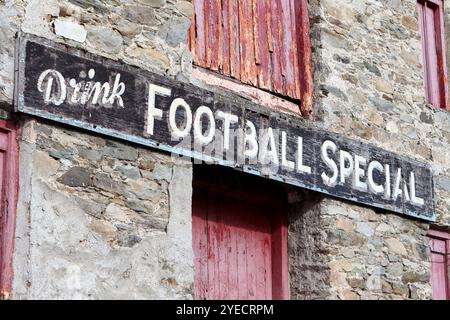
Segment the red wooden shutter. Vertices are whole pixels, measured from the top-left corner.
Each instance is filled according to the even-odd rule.
[[[190,33],[190,45],[194,55],[194,64],[237,79],[244,83],[296,100],[302,100],[303,111],[309,108],[312,91],[309,28],[309,23],[307,9],[307,0],[194,0],[194,13],[193,22]]]
[[[418,0],[419,23],[421,34],[423,53],[424,77],[424,81],[426,96],[427,100],[436,107],[443,108],[447,108],[447,96],[448,98],[446,59],[445,55],[443,11],[443,4],[442,0]]]
[[[15,125],[0,119],[0,300],[8,298],[11,290],[12,274],[12,262],[16,204],[17,200],[18,176],[18,146],[16,138],[16,129]]]
[[[433,300],[450,300],[450,260],[450,234],[439,231],[431,230],[429,234],[430,238],[431,258],[431,281],[433,292]]]

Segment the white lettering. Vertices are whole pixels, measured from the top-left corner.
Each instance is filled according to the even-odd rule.
[[[334,160],[328,157],[328,154],[327,149],[331,150],[333,154],[336,152],[337,148],[336,144],[330,140],[326,140],[322,145],[321,150],[321,155],[322,159],[332,171],[333,173],[331,177],[329,177],[324,171],[321,175],[324,184],[331,187],[335,185],[336,185],[337,180],[338,176],[338,168]]]
[[[162,117],[163,113],[161,109],[156,108],[155,103],[156,98],[156,94],[164,96],[170,96],[172,91],[168,88],[163,87],[151,84],[149,86],[149,95],[147,121],[147,133],[153,136],[154,128],[154,119],[156,118],[160,120]]]
[[[223,120],[224,130],[223,144],[224,150],[228,150],[229,148],[230,124],[231,125],[232,123],[236,123],[239,121],[238,116],[220,111],[217,111],[217,116]]]
[[[287,159],[287,135],[285,131],[282,131],[281,136],[282,134],[281,151],[281,160],[282,166],[286,169],[290,171],[295,169],[295,164],[294,162]]]
[[[301,173],[311,174],[311,167],[307,166],[303,164],[303,139],[302,137],[298,137],[297,150],[297,170],[300,174]]]
[[[390,171],[390,167],[387,163],[385,166],[385,199],[390,199],[391,195],[391,186]]]
[[[410,184],[411,202],[414,204],[419,206],[423,206],[424,204],[424,199],[421,198],[416,196],[415,181],[415,175],[413,171],[411,171],[410,176]]]
[[[377,161],[373,161],[369,163],[368,170],[368,186],[370,191],[375,194],[383,193],[385,188],[381,185],[377,185],[374,180],[373,173],[375,169],[382,173],[383,173],[383,167],[381,163]]]
[[[200,106],[196,111],[194,118],[194,138],[203,145],[209,144],[213,140],[215,132],[215,122],[214,118],[213,113],[209,107],[204,106]],[[203,122],[202,121],[203,115],[206,115],[209,121],[208,134],[204,136],[202,126]]]
[[[361,166],[365,166],[367,162],[366,159],[358,155],[355,155],[354,173],[353,178],[354,176],[353,182],[353,186],[354,188],[364,192],[367,191],[367,185],[365,182],[361,181],[361,177],[363,177],[365,172],[361,167]]]
[[[353,159],[350,153],[346,151],[340,150],[340,182],[341,184],[345,184],[345,182],[346,178],[350,176],[354,170],[354,166]],[[348,162],[348,166],[346,166],[346,162]]]
[[[176,140],[182,139],[188,135],[192,127],[192,112],[190,106],[186,103],[184,99],[180,98],[175,98],[171,104],[169,112],[169,125],[171,129],[172,133],[172,138]],[[179,107],[183,108],[185,112],[185,116],[186,122],[184,129],[178,128],[176,121],[176,114]]]
[[[401,186],[402,180],[401,168],[398,168],[398,169],[395,181],[394,186],[393,196],[392,197],[395,202],[397,198],[402,195],[402,190]]]
[[[52,103],[57,106],[62,104],[66,100],[67,90],[64,77],[61,73],[52,69],[48,69],[41,73],[38,79],[37,84],[38,89],[41,93],[45,91],[44,98],[45,103]],[[55,79],[57,81],[57,85],[58,91],[53,95],[53,83]],[[43,85],[45,80],[47,80],[47,84],[44,90]]]
[[[124,107],[124,105],[123,100],[121,96],[125,91],[125,84],[122,82],[120,82],[120,72],[116,74],[111,94],[108,100],[110,104],[114,104],[114,102],[117,98],[117,102],[120,107]]]
[[[276,165],[280,164],[279,163],[278,157],[273,130],[270,126],[265,134],[263,135],[262,140],[263,142],[261,143],[262,147],[260,154],[260,160],[261,164],[268,164],[271,162]],[[270,151],[268,148],[270,144]],[[267,158],[269,158],[269,161],[267,161]]]
[[[255,126],[250,120],[246,120],[246,127],[244,139],[244,156],[251,158],[255,158],[258,154],[258,148],[259,150],[256,133],[256,129]],[[247,150],[247,146],[248,144],[249,148]]]

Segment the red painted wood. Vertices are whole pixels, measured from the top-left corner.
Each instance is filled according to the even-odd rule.
[[[232,4],[230,7],[230,28],[231,32],[230,39],[230,70],[231,76],[237,79],[241,79],[240,66],[240,58],[241,54],[240,47],[240,38],[239,15],[239,0],[230,0]]]
[[[428,236],[431,237],[446,240],[450,240],[450,233],[443,231],[432,229],[430,229],[428,233]]]
[[[273,0],[272,3],[272,35],[273,39],[272,41],[273,45],[272,64],[272,71],[273,91],[277,93],[284,94],[283,88],[282,65],[286,62],[284,62],[282,34],[282,24],[280,19],[281,15],[281,7],[280,0]]]
[[[228,292],[228,296],[230,300],[237,300],[239,296],[239,286],[240,284],[238,278],[238,255],[237,251],[238,243],[237,234],[238,230],[238,226],[232,223],[228,225],[229,232],[228,257],[228,263],[229,277],[228,281],[229,285]],[[236,221],[238,218],[234,210],[230,210],[227,213],[231,221]]]
[[[257,249],[255,242],[255,228],[258,228],[258,225],[262,225],[264,222],[259,219],[255,221],[253,216],[248,214],[250,208],[246,208],[244,218],[245,223],[247,227],[246,230],[246,235],[247,259],[247,278],[248,288],[247,299],[251,300],[255,300],[257,298],[256,285],[256,281],[258,270],[256,266],[259,261],[256,261],[255,254]]]
[[[256,74],[255,57],[254,48],[253,25],[253,14],[252,1],[246,0],[239,0],[239,19],[240,37],[239,41],[241,54],[240,59],[241,77],[241,81],[244,83],[255,85],[257,84]]]
[[[195,287],[197,299],[256,299],[260,300],[273,298],[282,299],[288,298],[287,267],[287,236],[285,222],[285,218],[274,218],[283,206],[280,202],[272,204],[250,200],[242,195],[231,192],[224,192],[194,184],[193,209],[193,245],[195,257]],[[207,258],[207,266],[206,271],[201,262],[205,254]],[[207,233],[206,237],[197,233]],[[287,281],[279,284],[278,281]]]
[[[422,37],[421,38],[423,51],[424,79],[424,83],[427,100],[436,107],[447,108],[448,95],[447,72],[446,60],[444,27],[443,12],[443,5],[442,1],[436,0],[418,1],[417,5],[419,16],[419,24]]]
[[[0,140],[2,141],[0,152],[0,171],[3,171],[0,175],[0,299],[8,299],[10,295],[13,275],[12,262],[14,247],[14,238],[16,211],[18,188],[18,150],[17,131],[18,129],[14,123],[2,120],[0,120]]]
[[[445,300],[450,299],[448,288],[448,281],[449,283],[447,272],[448,265],[447,258],[447,254],[446,241],[438,239],[431,239],[430,242],[432,250],[431,265],[432,263],[431,276],[431,281],[433,292],[433,300]]]
[[[194,197],[198,196],[194,194],[193,205],[193,212],[198,213],[192,217],[193,221],[192,223],[195,228],[193,235],[193,240],[194,252],[203,253],[195,256],[194,263],[195,270],[197,270],[199,279],[195,283],[195,290],[197,297],[197,299],[202,300],[206,299],[206,294],[207,290],[206,285],[208,282],[208,268],[207,245],[207,223],[206,225],[207,217],[207,203]]]
[[[210,60],[211,58],[211,63],[210,68],[215,71],[219,70],[219,66],[221,66],[222,48],[222,40],[221,36],[222,30],[222,20],[221,7],[220,0],[209,0],[210,2],[209,37],[209,46],[211,53]]]
[[[211,42],[211,37],[213,36],[211,32],[211,7],[210,0],[203,0],[204,20],[202,20],[203,29],[204,29],[205,41],[205,61],[203,66],[207,68],[211,68],[211,57],[212,53]],[[201,28],[202,26],[200,25],[197,27]]]
[[[270,90],[271,88],[270,70],[269,61],[269,40],[268,24],[263,22],[267,21],[268,15],[270,12],[270,7],[267,7],[267,1],[263,0],[253,0],[255,5],[255,20],[260,23],[255,23],[255,53],[257,53],[257,65],[258,87],[264,89]]]
[[[290,9],[290,0],[281,0],[281,10],[282,34],[283,53],[282,64],[282,73],[284,77],[284,89],[285,95],[291,97],[295,98],[295,88],[294,67],[293,44],[292,46],[293,33],[291,21],[292,15]]]
[[[308,7],[308,0],[299,0],[294,2],[297,32],[297,46],[300,78],[301,110],[303,116],[307,118],[311,115],[312,111],[313,81],[311,47]]]
[[[450,300],[450,276],[448,272],[450,265],[450,233],[438,230],[430,230],[428,234],[430,238],[431,260],[431,281],[433,292],[433,300]]]
[[[190,41],[199,48],[194,51],[194,55],[201,55],[194,58],[194,63],[240,80],[241,82],[297,100],[302,100],[302,110],[306,110],[308,114],[311,106],[312,92],[312,71],[306,68],[311,68],[309,31],[304,28],[309,28],[307,4],[307,0],[204,0],[200,6],[198,1],[194,1],[195,13],[203,9],[203,18],[210,20],[202,23],[200,14],[196,14],[195,25],[196,33],[192,32],[191,36],[199,38]],[[204,57],[201,44],[206,37],[206,52]]]
[[[272,223],[273,227],[272,232],[272,256],[273,262],[278,262],[272,264],[273,285],[272,294],[274,300],[281,300],[288,299],[289,295],[288,263],[287,236],[287,220],[286,215],[274,215],[272,218]]]
[[[301,90],[300,86],[301,84],[301,78],[302,76],[299,69],[300,66],[299,59],[301,59],[300,55],[299,55],[297,42],[296,13],[295,2],[298,2],[298,0],[289,0],[290,11],[291,23],[291,40],[290,40],[293,45],[291,45],[292,50],[293,54],[293,59],[294,81],[293,89],[294,91],[293,96],[297,99],[301,100]]]
[[[219,287],[219,295],[218,295],[221,300],[229,298],[229,285],[228,270],[229,266],[228,259],[229,258],[228,254],[230,237],[228,236],[229,232],[229,228],[226,222],[226,214],[227,210],[223,206],[217,207],[219,224],[218,235],[218,265],[219,277],[218,281]]]
[[[231,28],[230,7],[232,4],[232,0],[222,0],[222,10],[221,8],[223,28],[222,33],[222,53],[221,57],[222,61],[222,69],[224,75],[230,75],[230,36],[232,33]]]
[[[273,48],[272,21],[272,9],[271,5],[272,1],[270,0],[264,0],[266,9],[265,12],[265,17],[267,32],[267,38],[269,53],[273,53]]]
[[[206,30],[204,24],[207,19],[205,19],[205,15],[204,0],[193,0],[195,18],[194,22],[191,27],[195,31],[191,32],[194,36],[191,40],[192,45],[190,49],[194,48],[194,63],[203,66],[207,67],[206,60]]]

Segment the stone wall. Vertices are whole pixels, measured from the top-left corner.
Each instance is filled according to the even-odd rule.
[[[310,14],[315,83],[314,112],[316,124],[328,130],[366,141],[383,148],[431,164],[434,173],[438,215],[436,225],[450,229],[449,184],[450,155],[448,151],[450,127],[450,116],[448,112],[434,108],[425,101],[421,47],[416,8],[416,1],[385,0],[381,1],[352,1],[310,0]],[[321,215],[320,224],[310,222],[310,226],[319,225],[321,230],[313,229],[310,233],[322,234],[326,247],[327,264],[330,275],[327,299],[431,299],[430,272],[430,254],[427,237],[429,225],[383,211],[326,198],[314,205],[314,211]],[[300,275],[291,273],[291,282],[306,283]],[[323,264],[323,249],[317,247],[311,255],[319,255]],[[449,20],[449,12],[447,4],[445,20]]]
[[[91,135],[32,120],[27,120],[22,124],[20,194],[16,238],[14,297],[32,299],[167,299],[193,299],[193,256],[191,242],[191,196],[192,167],[190,162],[174,162],[169,156]]]
[[[193,259],[191,233],[191,219],[192,167],[190,162],[174,162],[170,156],[132,145],[29,118],[21,117],[20,164],[20,195],[18,207],[14,265],[13,297],[18,299],[33,298],[119,299],[123,298],[146,299],[193,299]],[[186,44],[192,9],[190,1],[163,0],[111,1],[92,0],[84,1],[28,0],[0,1],[0,117],[10,118],[13,101],[15,33],[20,31],[44,37],[174,78],[187,79],[191,69],[192,59]]]
[[[16,240],[14,298],[193,298],[193,270],[190,217],[192,168],[189,162],[176,163],[166,154],[22,116],[20,186]],[[314,121],[316,125],[431,164],[434,173],[438,215],[437,226],[450,229],[450,114],[426,104],[423,86],[423,70],[415,0],[309,0],[314,71]],[[343,201],[295,191],[291,197],[289,242],[291,298],[363,299],[396,298],[428,299],[432,296],[429,283],[430,257],[426,235],[429,225],[415,220]],[[209,86],[206,79],[197,79],[192,71],[192,56],[186,43],[192,8],[191,1],[173,0],[6,0],[0,2],[0,118],[9,117],[13,99],[14,35],[19,30],[48,38],[170,77],[223,93],[227,89]],[[450,21],[450,7],[446,1],[446,21]]]

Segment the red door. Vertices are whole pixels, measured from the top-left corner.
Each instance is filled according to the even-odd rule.
[[[433,300],[450,300],[450,260],[450,233],[434,230],[429,231],[431,255],[431,281],[433,293]]]
[[[202,177],[214,177],[214,184],[204,179],[200,182],[197,174],[194,178],[193,211],[193,240],[195,259],[195,290],[197,299],[217,300],[232,299],[254,299],[263,300],[288,298],[286,219],[283,210],[284,204],[275,191],[270,194],[264,194],[263,190],[244,176],[239,175],[239,187],[232,183],[221,181],[217,173],[211,173]],[[235,172],[226,172],[225,174],[231,175]]]
[[[15,216],[16,203],[17,199],[18,177],[18,156],[17,129],[15,125],[10,122],[4,120],[0,120],[0,300],[9,297],[12,279],[12,261],[14,234]]]

